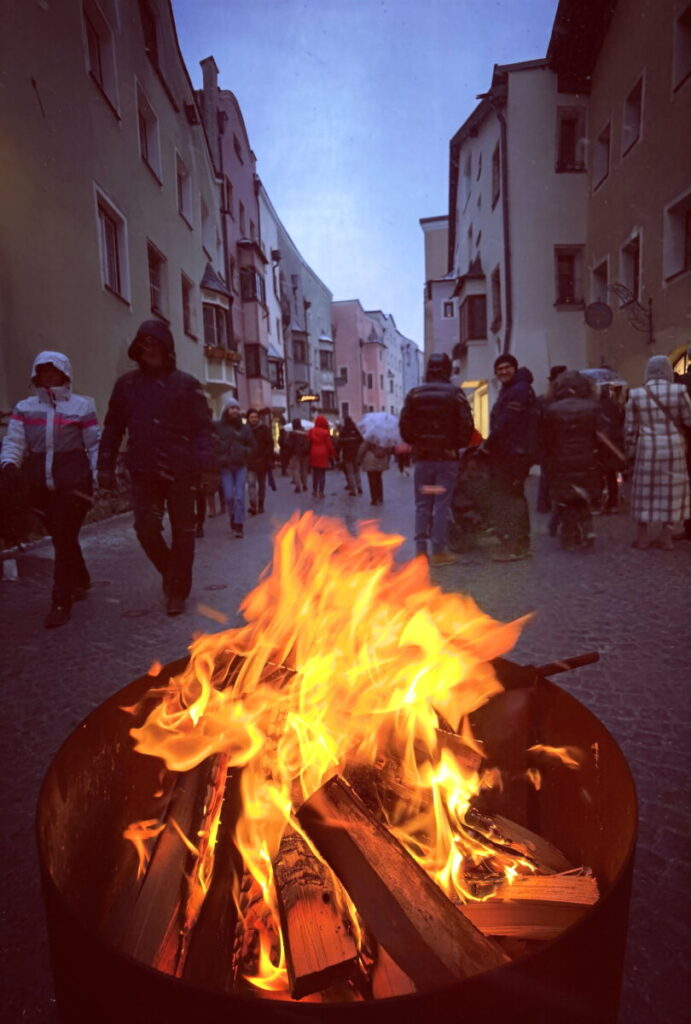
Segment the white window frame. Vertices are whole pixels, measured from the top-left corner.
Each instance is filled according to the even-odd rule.
[[[691,190],[677,196],[664,208],[663,217],[663,276],[666,283],[688,274],[691,270],[691,266],[684,266],[685,246],[685,218],[687,211],[691,210]]]
[[[124,215],[102,189],[94,183],[95,213],[102,285],[105,290],[130,304],[130,295],[127,224]],[[104,227],[101,211],[116,225],[116,247],[118,266],[119,290],[112,285],[109,275],[109,265]]]
[[[193,281],[181,270],[181,302],[183,329],[187,336],[197,340],[196,327],[196,316],[197,310],[195,296],[195,286]]]
[[[168,303],[167,259],[160,249],[149,239],[147,239],[147,266],[149,278],[149,291],[151,312],[167,319]],[[160,269],[160,278],[157,286],[158,300],[156,302],[156,288],[152,276],[152,255],[156,258],[157,264]]]
[[[584,246],[580,244],[555,245],[554,250],[555,285],[555,308],[560,309],[575,309],[582,308],[585,302],[584,261]],[[569,300],[560,291],[559,256],[569,256],[573,258],[572,270],[574,298]]]
[[[82,23],[84,47],[85,67],[88,74],[108,103],[115,115],[119,118],[118,88],[114,48],[114,34],[109,22],[99,5],[93,0],[84,0],[82,7]],[[91,50],[89,28],[93,31],[99,43],[99,68],[94,67]]]
[[[455,306],[452,300],[442,300],[442,319],[454,319],[456,315],[455,310]]]
[[[161,184],[162,181],[162,173],[159,120],[153,107],[140,83],[136,81],[138,135],[139,139],[139,149],[142,160]],[[142,119],[145,124],[145,136],[142,130]]]
[[[643,118],[645,95],[645,75],[640,73],[624,101],[622,113],[621,142],[621,154],[623,158],[641,141],[643,130]],[[633,94],[640,87],[640,101],[636,124],[633,114],[634,108],[630,101]]]
[[[592,170],[592,185],[593,191],[597,190],[609,176],[611,168],[612,144],[612,122],[609,118],[595,139]],[[604,134],[607,133],[607,139],[606,146],[603,139]]]
[[[634,302],[640,302],[642,287],[643,236],[642,228],[638,227],[629,234],[619,251],[619,281],[631,292]],[[632,269],[632,258],[627,251],[631,248],[632,243],[637,240],[638,244],[638,274],[637,289],[633,289],[634,277]],[[627,305],[628,301],[622,300],[620,305]]]

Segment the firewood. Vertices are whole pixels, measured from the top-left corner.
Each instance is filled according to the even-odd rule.
[[[377,949],[376,961],[372,968],[371,974],[372,984],[372,998],[379,999],[414,993],[417,989],[409,977],[397,964],[380,944]]]
[[[371,932],[420,991],[436,989],[502,964],[506,960],[499,948],[469,924],[435,883],[388,831],[376,821],[348,784],[338,777],[332,777],[296,812],[301,825],[324,858],[341,880]]]
[[[466,815],[465,822],[470,832],[474,832],[509,854],[513,854],[531,861],[540,873],[548,874],[571,871],[574,867],[555,846],[534,832],[500,815],[485,814],[472,807]]]
[[[491,898],[481,902],[472,902],[458,905],[461,913],[486,935],[503,936],[520,939],[545,940],[553,939],[582,916],[598,899],[597,881],[591,875],[570,873],[565,875],[533,876],[519,876],[511,884],[504,882],[500,884]]]
[[[292,828],[287,828],[273,865],[291,995],[296,999],[352,978],[358,971],[358,951],[342,910],[344,898],[340,884],[319,858],[314,855],[304,838]]]

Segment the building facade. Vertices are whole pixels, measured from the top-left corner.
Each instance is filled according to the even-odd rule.
[[[3,192],[13,198],[3,206],[2,288],[6,299],[0,305],[0,407],[7,411],[26,391],[32,358],[42,348],[63,350],[73,361],[76,390],[93,395],[102,420],[115,377],[132,368],[126,351],[140,321],[156,316],[169,324],[175,337],[178,365],[210,385],[203,348],[207,305],[227,317],[230,301],[225,280],[219,181],[177,39],[168,0],[86,1],[80,5],[11,4],[5,12],[4,36],[14,44],[3,48],[0,112],[6,141]],[[232,386],[235,358],[229,347],[228,384]]]
[[[585,329],[589,365],[610,365],[632,384],[640,384],[648,356],[663,353],[682,368],[691,342],[691,4],[680,0],[619,0],[605,5],[561,0],[557,11],[548,56],[563,88],[575,88],[587,95],[588,187],[585,262],[589,301],[610,308]]]
[[[458,340],[457,304],[452,297],[457,277],[449,267],[449,248],[448,243],[449,221],[448,215],[425,218],[419,220],[424,236],[425,289],[424,294],[424,347],[425,363],[433,352],[451,352]]]

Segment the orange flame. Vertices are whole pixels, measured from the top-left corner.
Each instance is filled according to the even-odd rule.
[[[464,741],[474,747],[466,716],[502,689],[489,662],[513,647],[525,619],[502,625],[482,612],[471,598],[443,592],[431,583],[424,558],[398,566],[394,557],[404,538],[382,533],[373,522],[363,522],[353,537],[342,522],[309,514],[294,517],[277,533],[273,561],[242,605],[246,626],[194,639],[187,668],[172,680],[142,726],[131,730],[138,752],[161,757],[170,770],[187,771],[215,752],[226,755],[229,766],[239,768],[242,808],[234,840],[273,918],[274,935],[261,933],[258,969],[250,982],[276,992],[285,988],[285,969],[272,866],[287,823],[299,829],[292,810],[349,763],[372,765],[395,756],[412,799],[400,802],[389,827],[449,894],[472,899],[466,879],[467,870],[484,859],[502,878],[532,865],[499,855],[493,847],[460,834],[470,799],[484,786],[497,784],[496,774],[462,767],[448,751],[440,749],[437,728],[441,716],[456,729],[463,721]],[[280,952],[277,964],[270,955],[278,935]]]

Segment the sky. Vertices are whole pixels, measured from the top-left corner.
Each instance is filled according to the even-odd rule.
[[[259,174],[280,219],[308,264],[339,300],[358,298],[364,307],[392,314],[400,331],[423,347],[424,247],[419,219],[448,213],[448,142],[478,103],[476,96],[489,88],[494,65],[545,57],[558,0],[172,0],[181,50],[195,87],[201,88],[200,60],[212,54],[219,69],[219,87],[232,90],[240,104]]]

